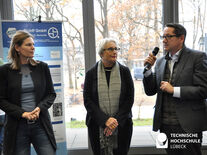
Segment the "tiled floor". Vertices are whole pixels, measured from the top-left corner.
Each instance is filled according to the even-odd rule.
[[[134,146],[139,147],[148,146],[152,147],[155,146],[155,141],[158,133],[152,131],[152,127],[150,126],[144,126],[140,127],[134,127],[133,132],[133,134],[131,144],[132,148]],[[68,127],[66,131],[67,137],[67,149],[72,149],[87,148],[88,146],[87,128],[75,129],[68,129]],[[203,135],[203,145],[207,145],[207,132],[204,132]]]

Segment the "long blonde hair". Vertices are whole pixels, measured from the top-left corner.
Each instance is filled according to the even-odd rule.
[[[20,30],[16,32],[13,36],[11,40],[10,46],[8,54],[8,58],[11,62],[11,68],[16,70],[20,69],[20,65],[21,65],[20,61],[20,57],[18,53],[15,48],[15,45],[21,46],[23,43],[25,39],[30,38],[28,37],[34,38],[31,33],[24,31]],[[28,59],[29,64],[31,64],[33,66],[37,65],[38,62],[35,60],[31,58]]]

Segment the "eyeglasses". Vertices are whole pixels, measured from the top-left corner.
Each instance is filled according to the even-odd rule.
[[[178,37],[178,35],[168,35],[164,36],[160,36],[161,41],[162,40],[166,39],[167,40],[171,39],[173,37]]]
[[[109,47],[111,48],[103,49],[104,51],[107,50],[110,52],[113,52],[115,49],[115,51],[119,51],[121,49],[116,47],[115,48]]]

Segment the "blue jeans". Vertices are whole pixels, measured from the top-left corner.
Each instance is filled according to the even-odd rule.
[[[34,148],[38,155],[55,155],[55,151],[51,144],[45,131],[38,120],[36,122],[32,124],[28,124],[26,120],[24,119],[23,118],[20,122],[20,123],[17,130],[16,142],[15,155],[30,155],[31,153],[31,143],[34,147]]]

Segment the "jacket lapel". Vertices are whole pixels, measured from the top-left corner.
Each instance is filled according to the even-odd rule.
[[[167,62],[164,57],[163,57],[160,63],[160,67],[159,65],[158,69],[159,67],[158,72],[159,77],[158,75],[159,80],[158,78],[159,84],[160,84],[161,81],[163,81],[164,74],[166,63]]]
[[[17,101],[16,103],[19,105],[21,105],[20,99],[21,101],[21,95],[22,81],[21,82],[22,78],[22,75],[19,70],[14,70],[10,68],[8,72],[8,75],[7,80],[11,81],[10,83],[11,85],[15,85],[16,86],[13,91],[17,92],[14,94],[16,96],[14,97]]]
[[[181,76],[182,70],[183,70],[186,63],[189,58],[189,55],[186,49],[187,48],[182,48],[184,49],[180,52],[182,52],[177,63],[177,70],[174,81],[175,81],[174,84],[175,86],[177,82],[178,81],[180,76]]]

